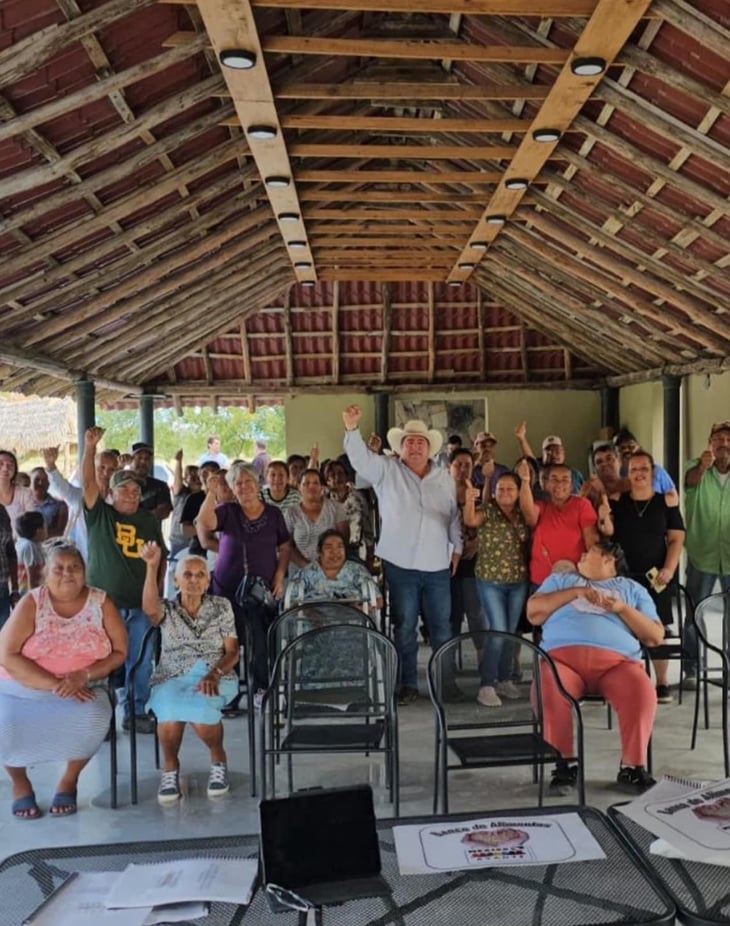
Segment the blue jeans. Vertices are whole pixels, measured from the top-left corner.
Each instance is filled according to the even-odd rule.
[[[716,574],[701,572],[688,561],[686,573],[686,589],[692,604],[696,607],[701,600],[712,594],[716,582],[718,582],[722,593],[730,591],[730,575]],[[685,673],[695,675],[697,670],[698,650],[698,639],[695,627],[692,622],[686,622],[684,629],[684,647],[687,654],[685,661]]]
[[[495,583],[477,580],[477,585],[482,607],[486,615],[490,630],[514,633],[517,629],[528,592],[528,583]],[[491,639],[485,650],[480,668],[482,686],[493,686],[499,682],[508,680],[511,676],[514,647],[502,638]]]
[[[395,628],[395,643],[401,662],[401,686],[417,689],[417,655],[418,651],[417,630],[419,614],[423,616],[429,635],[433,651],[451,638],[450,612],[451,608],[450,569],[445,569],[431,572],[401,568],[389,562],[384,562],[385,574],[388,585],[391,618]]]
[[[137,607],[129,609],[120,609],[120,613],[125,623],[128,635],[128,655],[125,664],[125,676],[127,685],[132,667],[138,658],[145,633],[152,626],[145,612]],[[135,675],[134,696],[134,716],[142,716],[146,714],[146,705],[150,695],[150,680],[152,672],[153,647],[150,639]],[[127,715],[127,692],[125,688],[123,704],[125,718]]]

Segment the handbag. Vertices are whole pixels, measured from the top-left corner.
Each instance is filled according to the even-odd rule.
[[[278,604],[273,594],[273,590],[270,583],[263,577],[249,574],[246,544],[244,540],[243,546],[244,574],[236,589],[234,597],[236,604],[243,608],[256,607],[272,614],[277,610]]]

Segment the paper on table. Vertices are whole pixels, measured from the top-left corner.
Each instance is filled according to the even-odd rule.
[[[154,907],[144,921],[144,926],[156,926],[156,924],[165,924],[186,921],[207,916],[209,912],[209,905],[204,902],[195,902],[170,904]]]
[[[200,900],[239,904],[249,904],[258,868],[258,861],[254,859],[200,857],[172,860],[163,862],[128,866],[114,884],[105,902],[106,908],[133,907],[141,906],[152,907],[167,904]]]
[[[718,783],[701,785],[691,782],[680,782],[665,779],[624,807],[620,807],[621,812],[650,832],[681,852],[687,859],[714,863],[716,855],[730,851],[730,779]]]
[[[82,872],[55,897],[32,920],[32,926],[142,926],[151,910],[151,905],[132,909],[110,910],[105,909],[104,901],[111,887],[119,876],[119,872]]]
[[[401,875],[432,873],[473,868],[571,862],[605,858],[605,854],[577,813],[567,813],[537,817],[497,817],[419,825],[396,826],[393,831]]]
[[[663,839],[656,839],[651,844],[649,848],[650,854],[668,858],[694,861],[689,856],[674,847]],[[712,856],[707,859],[705,863],[725,867],[730,867],[730,857],[726,854]]]

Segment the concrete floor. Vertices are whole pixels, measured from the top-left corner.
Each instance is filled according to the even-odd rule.
[[[250,796],[244,717],[225,721],[232,789],[228,795],[211,801],[206,796],[208,753],[189,730],[181,754],[184,799],[175,806],[163,808],[156,801],[158,774],[154,768],[152,736],[139,736],[140,800],[136,807],[128,802],[128,736],[119,734],[120,808],[109,809],[109,750],[105,744],[81,776],[78,814],[65,819],[45,815],[39,820],[17,820],[10,814],[10,786],[7,780],[0,781],[0,857],[42,846],[103,843],[258,832],[257,800]],[[665,774],[709,780],[724,778],[720,729],[719,692],[712,693],[711,730],[700,730],[697,750],[689,750],[694,692],[685,692],[684,704],[660,705],[653,739],[655,778]],[[429,699],[425,698],[400,710],[401,816],[431,813],[433,788],[433,714]],[[450,811],[456,813],[537,804],[537,789],[527,768],[484,769],[450,775]],[[584,706],[587,802],[600,810],[628,798],[614,784],[620,756],[618,730],[606,730],[606,707],[594,704]],[[374,788],[378,816],[393,815],[383,785],[382,757],[340,757],[301,757],[297,763],[296,787],[370,782]],[[40,806],[47,810],[61,766],[39,765],[30,771]],[[570,803],[574,798],[547,799],[547,803]],[[672,663],[670,679],[676,681],[678,663]],[[420,656],[424,666],[429,651],[422,646]],[[427,690],[422,676],[421,693]]]

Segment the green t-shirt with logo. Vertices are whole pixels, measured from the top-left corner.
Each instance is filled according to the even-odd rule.
[[[91,509],[85,509],[88,537],[88,553],[87,580],[89,585],[103,589],[119,608],[140,608],[142,603],[142,593],[146,572],[146,565],[141,556],[142,545],[148,541],[155,541],[162,549],[163,557],[167,557],[168,553],[161,533],[161,522],[147,510],[139,509],[135,514],[121,514],[99,497]]]

